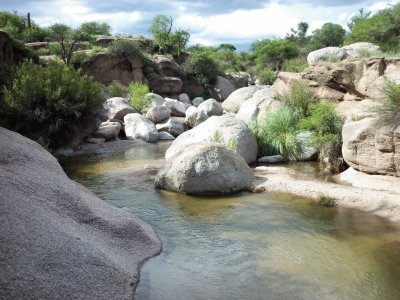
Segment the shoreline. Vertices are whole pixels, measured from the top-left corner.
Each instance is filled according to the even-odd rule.
[[[336,206],[348,208],[357,209],[380,216],[394,222],[400,222],[400,191],[378,189],[374,189],[324,181],[313,178],[309,178],[304,174],[290,169],[284,166],[267,166],[269,167],[255,168],[254,171],[256,188],[269,192],[282,192],[310,198],[316,199],[321,195],[325,195],[334,198]],[[377,176],[375,175],[361,174],[364,176]]]

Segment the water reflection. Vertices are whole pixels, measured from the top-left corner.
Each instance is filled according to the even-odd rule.
[[[66,167],[70,176],[82,183],[105,200],[116,206],[136,214],[154,226],[163,242],[163,253],[145,264],[137,292],[137,299],[400,299],[400,227],[377,217],[354,210],[322,207],[314,204],[308,199],[280,193],[244,194],[228,197],[210,198],[194,197],[153,189],[154,169],[162,164],[163,154],[168,145],[163,144],[145,148],[136,149],[117,155],[71,160]],[[308,169],[311,174],[313,166],[301,165],[296,169]]]

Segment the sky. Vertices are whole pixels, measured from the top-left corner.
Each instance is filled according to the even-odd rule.
[[[222,43],[232,43],[240,50],[246,50],[253,41],[265,38],[282,37],[301,21],[309,23],[309,33],[320,27],[327,22],[340,23],[346,30],[348,21],[362,8],[368,11],[376,12],[400,1],[388,0],[379,1],[367,0],[324,0],[320,1],[308,0],[293,1],[287,0],[202,0],[168,0],[123,0],[119,1],[103,0],[35,0],[31,1],[17,0],[0,0],[0,10],[13,11],[23,14],[30,12],[34,22],[42,26],[48,26],[55,23],[64,23],[77,28],[81,23],[89,21],[106,22],[111,25],[113,33],[150,36],[148,30],[155,15],[162,14],[173,18],[175,28],[187,30],[191,33],[190,43],[217,46]]]

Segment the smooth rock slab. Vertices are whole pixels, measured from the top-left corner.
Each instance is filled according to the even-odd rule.
[[[0,127],[0,184],[1,198],[0,255],[1,259],[0,276],[0,299],[132,299],[139,277],[139,269],[145,260],[161,251],[161,244],[152,227],[133,215],[104,202],[83,186],[69,179],[55,158],[38,144],[18,134]]]
[[[251,190],[254,178],[252,171],[243,158],[237,154],[221,145],[216,143],[205,142],[205,143],[194,144],[189,146],[170,159],[164,167],[158,173],[155,180],[155,187],[188,194],[199,195],[229,194],[245,190]]]

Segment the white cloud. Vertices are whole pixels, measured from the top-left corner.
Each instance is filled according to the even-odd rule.
[[[380,10],[384,9],[399,2],[398,0],[389,0],[391,1],[378,2],[370,6],[367,10],[372,12],[376,12]]]

